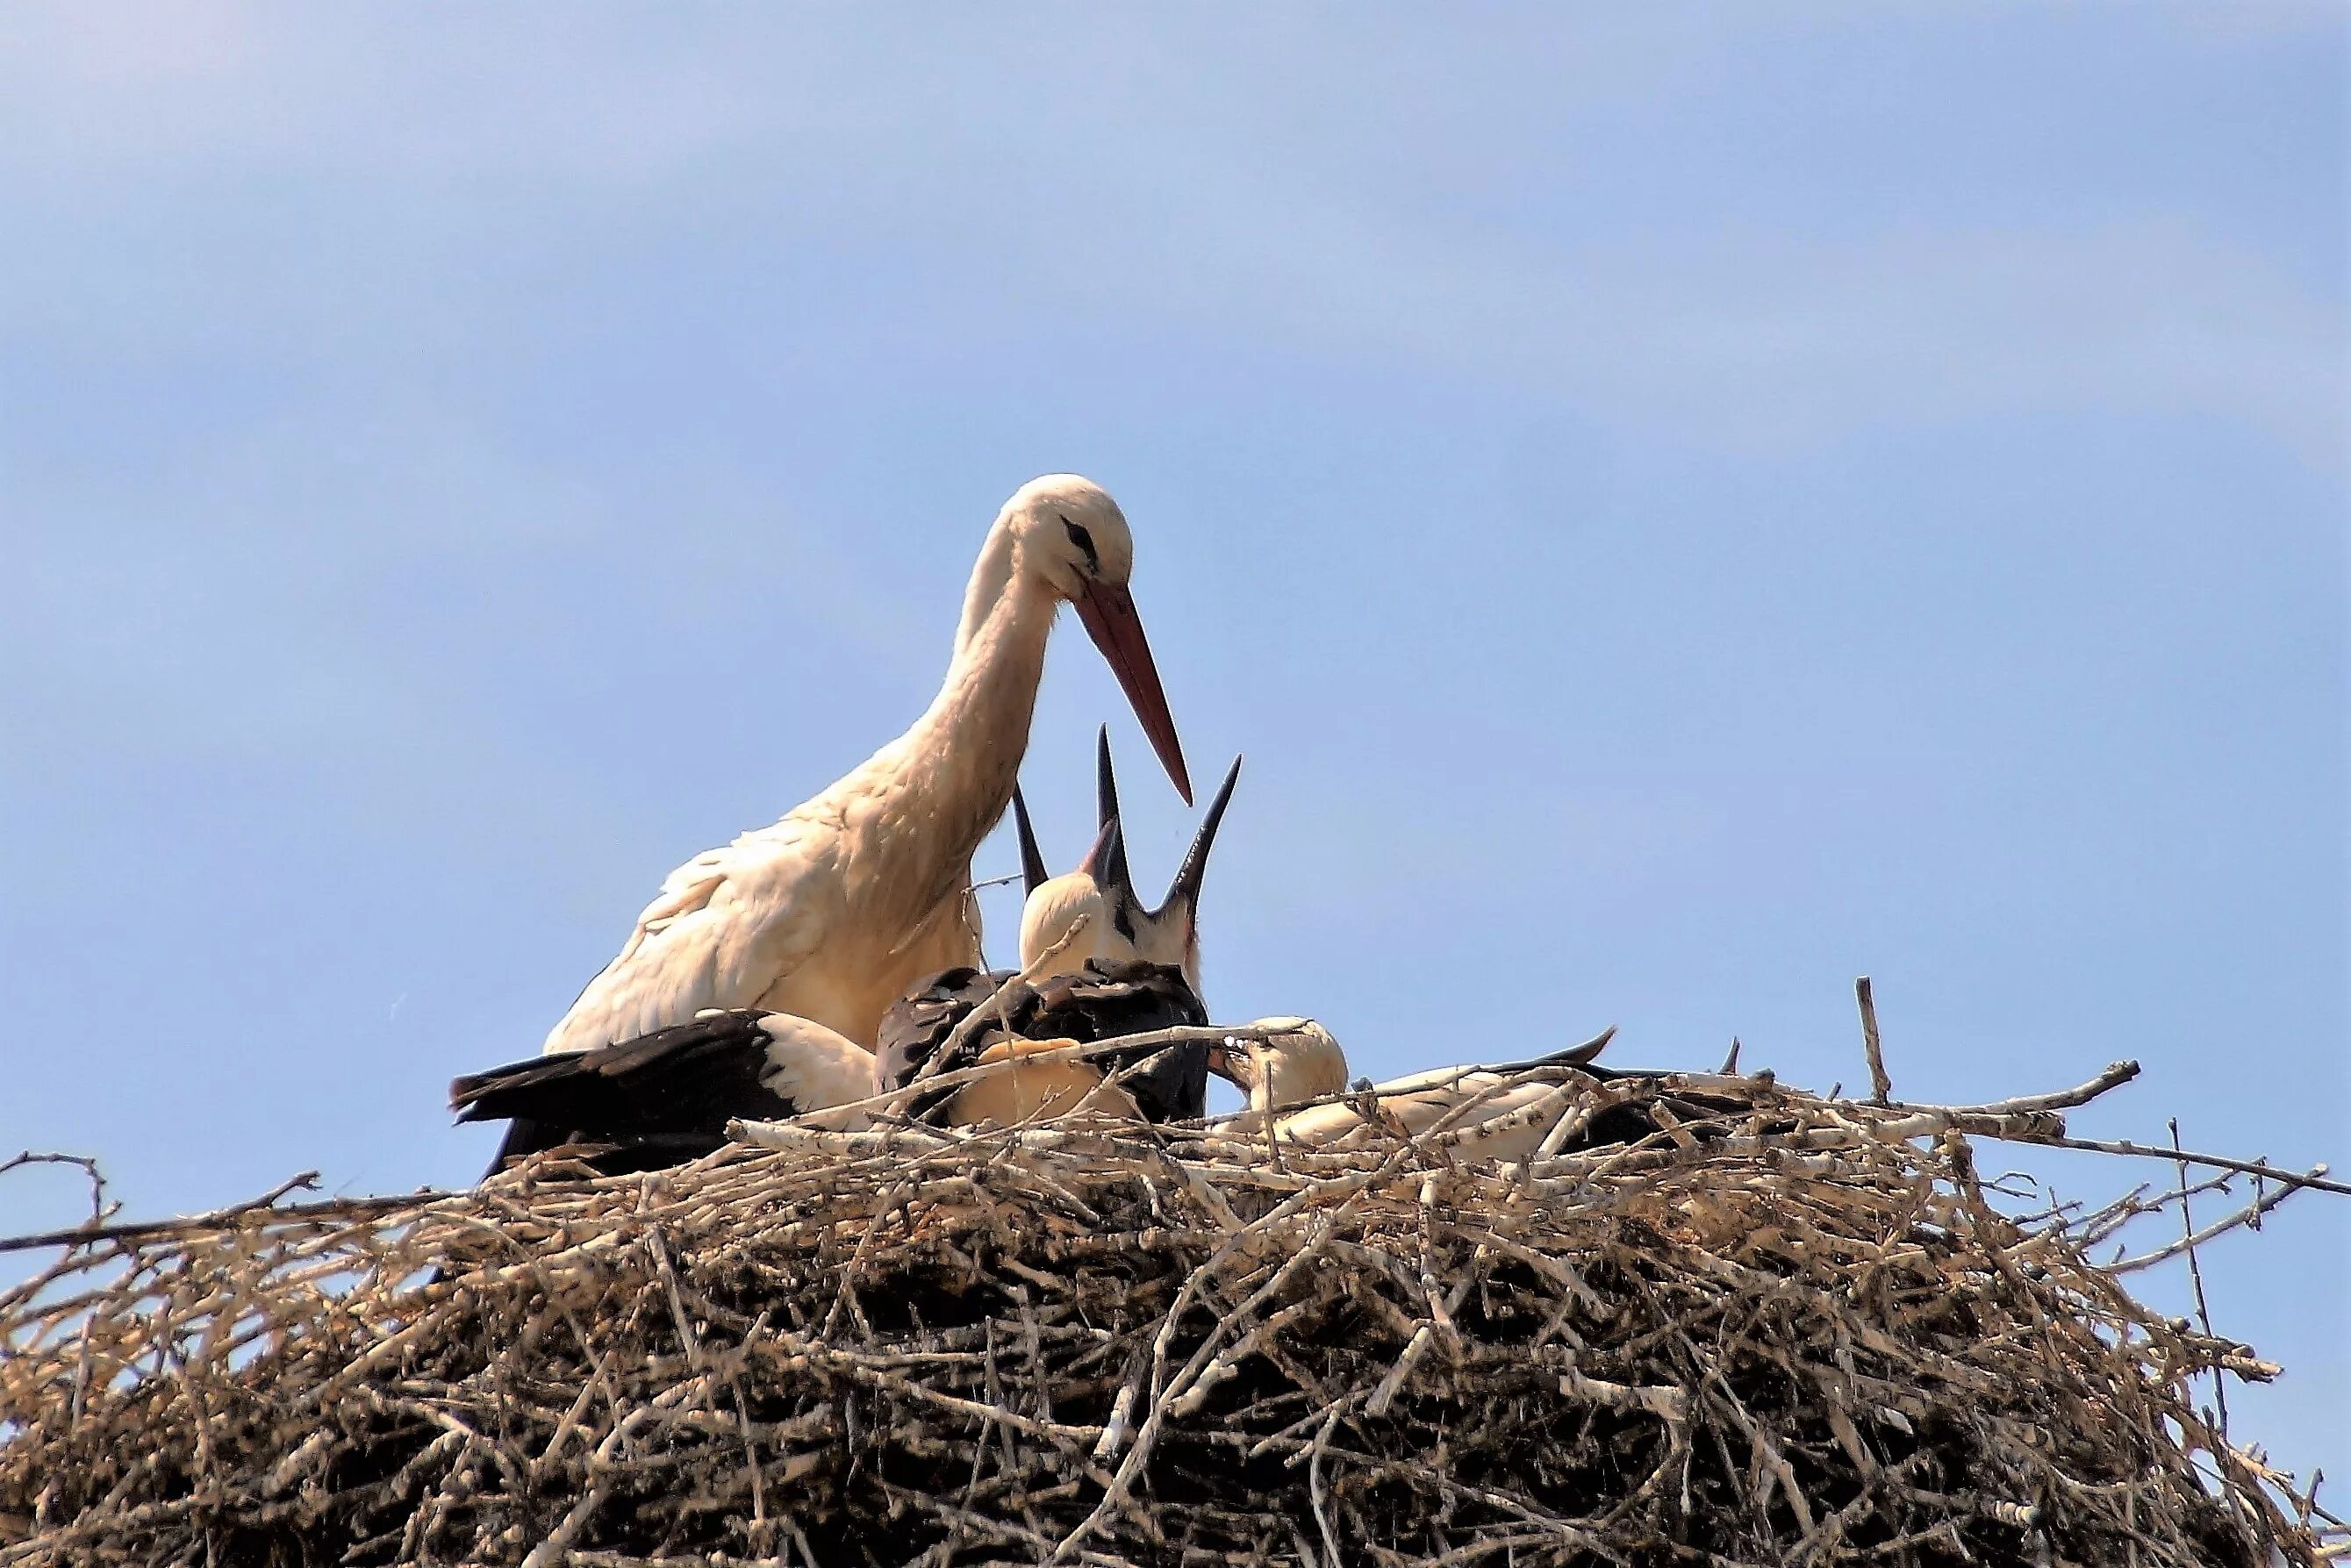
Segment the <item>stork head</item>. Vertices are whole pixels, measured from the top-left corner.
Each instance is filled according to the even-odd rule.
[[[1237,781],[1243,759],[1235,758],[1159,905],[1147,908],[1140,904],[1124,852],[1123,835],[1112,843],[1103,860],[1104,892],[1113,903],[1113,924],[1127,931],[1137,957],[1181,967],[1196,996],[1200,990],[1197,910],[1208,857]],[[1097,778],[1098,821],[1104,829],[1120,818],[1117,788],[1105,726],[1098,734]]]
[[[1328,1031],[1311,1019],[1291,1017],[1259,1019],[1251,1029],[1270,1031],[1270,1039],[1244,1040],[1233,1038],[1209,1051],[1209,1071],[1235,1084],[1247,1095],[1250,1110],[1263,1113],[1343,1092],[1348,1084],[1348,1066],[1341,1046]]]
[[[1019,568],[1074,605],[1087,632],[1112,668],[1167,773],[1187,805],[1193,797],[1180,744],[1129,587],[1134,558],[1133,538],[1121,508],[1101,486],[1075,475],[1051,475],[1029,481],[1007,503],[999,523],[1012,532]]]
[[[1014,806],[1020,841],[1026,896],[1019,932],[1020,966],[1035,978],[1081,972],[1090,959],[1134,956],[1118,939],[1098,871],[1109,857],[1119,851],[1120,831],[1115,820],[1104,824],[1092,847],[1074,871],[1049,879],[1021,795],[1015,788]]]
[[[1049,879],[1024,803],[1016,789],[1014,802],[1028,897],[1021,925],[1021,958],[1024,968],[1036,964],[1059,942],[1064,945],[1050,957],[1055,972],[1077,972],[1089,958],[1116,961],[1139,960],[1180,968],[1196,996],[1201,987],[1196,910],[1208,856],[1238,778],[1241,759],[1236,758],[1162,902],[1155,908],[1144,905],[1135,891],[1125,851],[1105,728],[1098,739],[1098,836],[1076,871]]]

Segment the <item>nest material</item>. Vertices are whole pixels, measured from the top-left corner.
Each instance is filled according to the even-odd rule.
[[[1963,1133],[2014,1131],[1971,1114],[1820,1101],[1753,1079],[1673,1077],[1589,1084],[1570,1118],[1638,1115],[1645,1135],[1510,1166],[1464,1164],[1450,1133],[1316,1154],[1133,1125],[835,1134],[777,1126],[686,1168],[600,1180],[546,1158],[465,1194],[270,1207],[84,1239],[0,1309],[0,1563],[788,1564],[1113,1563],[2314,1564],[2336,1554],[2256,1458],[2231,1449],[2190,1398],[2191,1376],[2273,1373],[2242,1349],[2150,1312],[2085,1257],[2079,1218],[2009,1218],[1986,1197]]]

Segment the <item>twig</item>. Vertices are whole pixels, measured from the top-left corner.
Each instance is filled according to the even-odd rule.
[[[2166,1149],[2125,1140],[2094,1140],[2064,1135],[2018,1135],[2006,1141],[2101,1153],[2187,1162],[2218,1169],[2237,1171],[2296,1186],[2351,1197],[2351,1183],[2282,1169],[2262,1161],[2247,1161],[2189,1151]]]
[[[2151,1268],[2241,1227],[2257,1227],[2257,1219],[2304,1188],[2295,1184],[2262,1193],[2252,1203],[2223,1218],[2148,1252],[2107,1265],[2106,1271],[2118,1276]],[[2191,1193],[2209,1189],[2217,1183],[2210,1180],[2188,1190]],[[2329,1167],[2323,1164],[2313,1167],[2310,1176],[2323,1175]],[[2186,1195],[2181,1195],[2184,1216]]]
[[[268,1209],[277,1199],[295,1190],[316,1190],[320,1173],[313,1169],[298,1175],[255,1199],[197,1215],[165,1220],[75,1228],[0,1239],[0,1253],[58,1246],[76,1246],[93,1242],[129,1239],[208,1228],[224,1225],[260,1209]],[[379,1211],[411,1207],[442,1194],[427,1194],[370,1199],[344,1200],[329,1207],[344,1211],[371,1207]]]
[[[1007,998],[1016,987],[1030,982],[1082,932],[1082,925],[1074,925],[998,986],[987,998],[956,1023],[939,1048],[924,1062],[907,1087],[925,1083],[935,1088],[945,1068],[990,1021],[1008,1030]]]
[[[1855,988],[1863,1026],[1865,1049],[1873,1085],[1873,1102],[1881,1107],[1889,1104],[1891,1092],[1891,1082],[1884,1063],[1879,1029],[1875,1009],[1871,977],[1865,976],[1856,978]]]
[[[103,1224],[107,1210],[104,1199],[106,1182],[95,1157],[27,1149],[0,1164],[0,1176],[22,1166],[37,1164],[58,1164],[74,1166],[83,1170],[90,1185],[91,1218],[89,1224],[92,1228]]]
[[[2215,1338],[2196,1247],[2189,1190],[2189,1165],[2183,1156],[2177,1163],[2179,1195],[2185,1239],[2183,1244],[2189,1261],[2189,1274],[2200,1327],[2208,1339]],[[2229,1419],[2224,1380],[2217,1365],[2211,1371],[2221,1441],[2228,1444]],[[2175,1153],[2181,1151],[2178,1118],[2168,1118],[2168,1125]]]

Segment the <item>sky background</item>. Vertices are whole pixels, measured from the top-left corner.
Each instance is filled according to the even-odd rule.
[[[341,1193],[471,1180],[496,1134],[446,1124],[449,1077],[530,1052],[673,864],[802,800],[903,728],[935,688],[973,553],[1001,499],[1038,472],[1081,471],[1121,498],[1137,535],[1136,592],[1197,779],[1249,756],[1205,897],[1208,999],[1218,1018],[1317,1014],[1370,1073],[1546,1050],[1620,1023],[1619,1063],[1713,1067],[1729,1040],[1800,1084],[1865,1083],[1850,982],[1873,974],[1897,1092],[1968,1101],[2070,1085],[2124,1056],[2147,1069],[2075,1128],[2298,1162],[2351,1163],[2346,1053],[2346,45],[2337,5],[1564,7],[626,9],[22,5],[0,13],[0,1144],[97,1155],[137,1216],[231,1202],[313,1166]],[[2306,1195],[2205,1257],[2217,1322],[2291,1369],[2231,1409],[2283,1466],[2351,1474],[2351,1201]],[[1050,663],[1024,777],[1057,867],[1087,841],[1092,727],[1113,721],[1140,876],[1167,875],[1191,827],[1085,639],[1065,628]],[[69,1170],[0,1176],[0,1231],[72,1222],[85,1201]],[[2100,1197],[2169,1170],[1991,1152]],[[989,904],[1002,956],[1018,907]]]

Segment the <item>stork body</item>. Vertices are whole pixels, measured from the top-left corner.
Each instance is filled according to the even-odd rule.
[[[862,1110],[826,1118],[820,1113],[863,1100],[872,1093],[873,1062],[870,1053],[830,1029],[789,1015],[738,1009],[714,1012],[623,1043],[545,1055],[458,1079],[451,1086],[451,1103],[460,1123],[504,1119],[512,1124],[489,1171],[527,1155],[562,1146],[584,1145],[587,1161],[609,1175],[680,1163],[719,1148],[730,1119],[808,1117],[841,1132],[861,1130],[869,1124]]]
[[[1092,1061],[1029,1061],[1025,1059],[1082,1042],[1072,1040],[999,1040],[980,1051],[973,1065],[1015,1064],[956,1090],[945,1106],[945,1118],[950,1125],[974,1125],[987,1121],[1008,1126],[1074,1115],[1095,1115],[1133,1120],[1148,1119],[1138,1102]]]
[[[938,1063],[943,1071],[1075,1043],[1090,1043],[1161,1029],[1207,1023],[1205,1010],[1176,968],[1132,963],[1090,967],[1081,974],[1029,979],[1010,972],[947,971],[893,1006],[883,1020],[875,1054],[875,1080],[883,1092],[908,1086],[946,1045],[958,1024],[1003,988],[1005,994],[989,1009],[990,1021],[962,1044],[959,1058]],[[927,1116],[945,1104],[944,1119],[1013,1121],[1050,1104],[1073,1103],[1109,1072],[1136,1067],[1122,1082],[1134,1114],[1156,1123],[1204,1114],[1208,1049],[1203,1044],[1124,1051],[998,1075],[955,1095],[916,1100],[909,1113]],[[988,1105],[996,1085],[1027,1098]],[[1129,1113],[1107,1100],[1096,1103],[1107,1113]]]
[[[775,822],[696,857],[669,875],[621,950],[546,1037],[545,1051],[589,1051],[685,1022],[710,1008],[790,1012],[863,1045],[872,1041],[883,1010],[917,980],[940,969],[979,961],[978,920],[968,875],[971,853],[1005,810],[1027,741],[1049,635],[1061,602],[1071,601],[1113,669],[1180,792],[1190,799],[1179,746],[1128,589],[1133,544],[1122,514],[1106,492],[1079,477],[1055,475],[1023,486],[998,514],[970,579],[951,664],[938,695],[913,727],[841,780]]]

